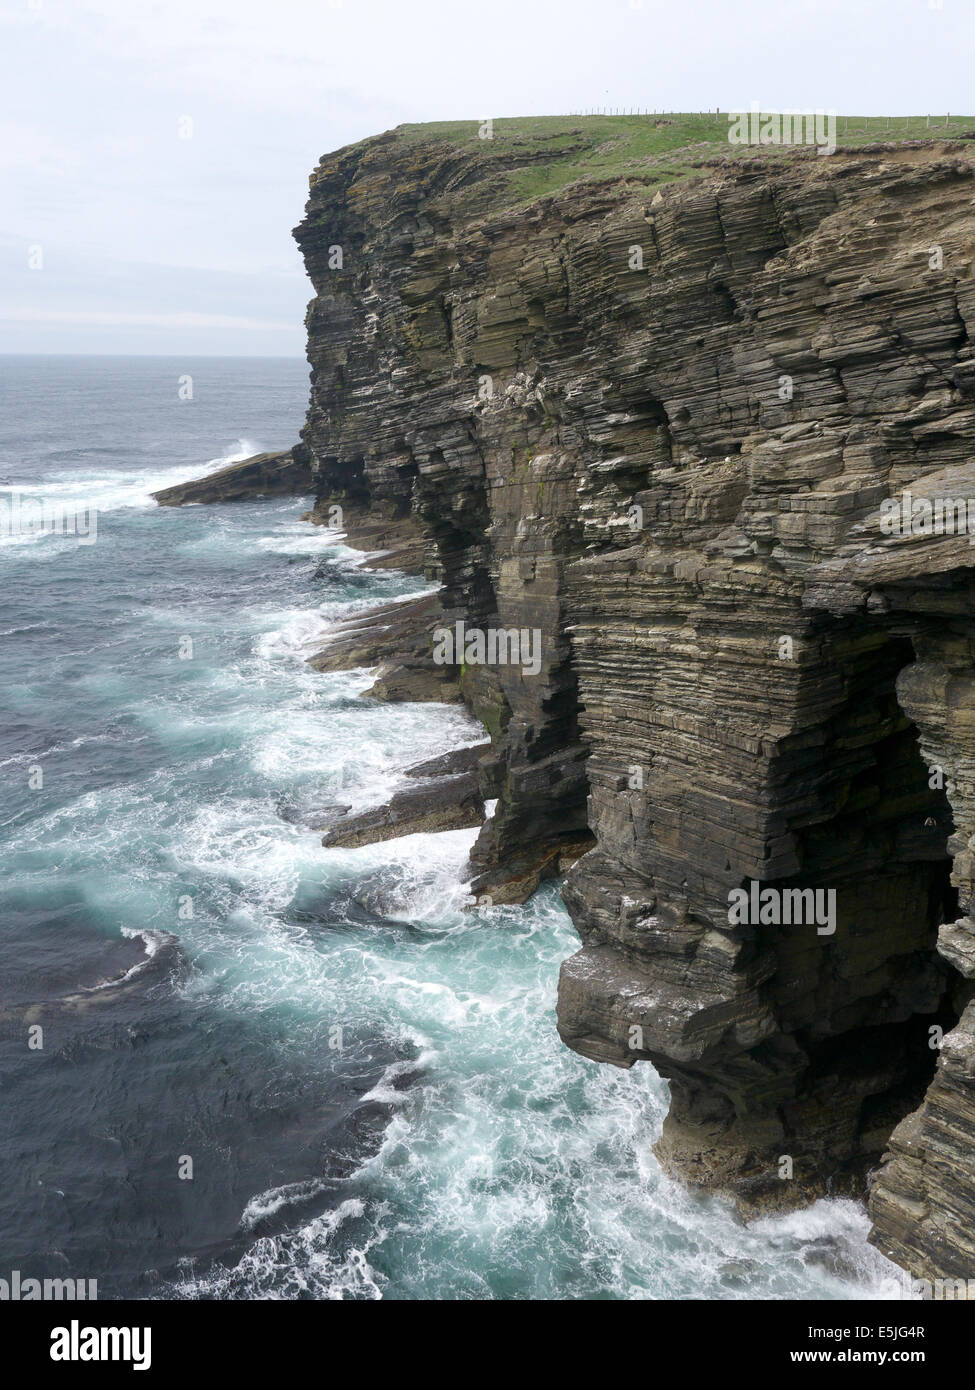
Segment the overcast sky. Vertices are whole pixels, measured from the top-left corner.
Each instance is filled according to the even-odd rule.
[[[821,108],[847,114],[923,114],[972,108],[975,6],[972,0],[869,0],[446,0],[0,0],[0,352],[304,354],[303,312],[310,293],[290,232],[302,214],[309,173],[322,153],[403,122],[563,113],[597,105],[675,110]]]

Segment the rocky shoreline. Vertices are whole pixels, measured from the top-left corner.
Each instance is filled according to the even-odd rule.
[[[310,451],[300,443],[288,450],[262,453],[229,465],[202,478],[175,485],[151,494],[160,506],[171,506],[236,501],[279,495],[310,495],[316,491]]]
[[[975,438],[975,162],[956,145],[893,144],[816,159],[726,161],[657,188],[624,176],[576,184],[514,205],[504,175],[526,152],[388,133],[322,159],[297,238],[316,292],[307,317],[312,396],[304,436],[320,523],[338,506],[350,542],[428,578],[439,593],[349,626],[313,664],[376,665],[379,698],[464,699],[491,739],[475,767],[431,783],[367,820],[327,830],[356,844],[456,817],[483,826],[472,853],[475,895],[520,902],[545,877],[568,874],[563,893],[583,944],[562,969],[557,1025],[566,1044],[595,1061],[626,1067],[647,1059],[671,1081],[672,1107],[656,1150],[665,1168],[690,1184],[731,1195],[746,1215],[801,1205],[823,1194],[869,1195],[874,1243],[919,1279],[975,1277],[975,794],[975,551],[968,536],[889,535],[881,504],[902,497],[967,496]],[[833,893],[836,929],[729,918],[730,895],[754,882],[778,894]],[[434,631],[461,622],[474,632],[540,633],[538,671],[521,662],[433,661]]]

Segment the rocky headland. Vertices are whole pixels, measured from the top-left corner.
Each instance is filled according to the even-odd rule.
[[[258,454],[232,464],[202,478],[175,485],[151,494],[160,506],[173,506],[246,500],[269,496],[313,494],[315,490],[310,451],[301,443],[288,450]]]
[[[666,1169],[689,1184],[730,1195],[747,1214],[800,1205],[829,1192],[868,1197],[875,1244],[917,1278],[975,1278],[975,552],[969,535],[890,526],[891,507],[975,495],[975,159],[965,141],[861,140],[824,157],[809,149],[729,150],[712,128],[688,132],[650,118],[499,122],[485,139],[476,123],[401,128],[326,156],[315,171],[297,239],[316,293],[307,313],[311,398],[302,444],[314,479],[313,520],[343,526],[349,542],[427,576],[439,592],[340,634],[318,661],[381,666],[374,693],[383,698],[462,698],[484,726],[491,745],[440,776],[446,795],[439,813],[428,781],[370,819],[328,828],[326,843],[359,843],[445,822],[482,825],[472,853],[472,893],[496,902],[521,901],[545,878],[558,876],[582,946],[562,967],[557,1024],[565,1044],[597,1062],[626,1067],[647,1059],[670,1081],[672,1106],[656,1151]],[[835,902],[831,926],[731,913],[728,902],[751,887]],[[468,633],[539,634],[538,661],[477,659],[459,641],[438,664],[435,644],[461,622]]]

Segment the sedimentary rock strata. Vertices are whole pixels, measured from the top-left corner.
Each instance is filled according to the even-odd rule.
[[[323,838],[323,845],[328,848],[347,848],[358,847],[416,833],[426,833],[479,826],[484,820],[485,809],[476,772],[472,771],[433,779],[423,786],[409,788],[395,794],[387,804],[338,821]]]
[[[975,1275],[975,1048],[971,1007],[975,806],[975,553],[967,536],[892,535],[882,527],[883,502],[967,489],[975,436],[975,165],[962,147],[890,147],[822,158],[718,160],[695,178],[657,186],[630,172],[518,202],[507,175],[532,152],[480,146],[473,127],[468,142],[385,135],[326,157],[315,171],[298,241],[316,291],[307,319],[313,393],[303,440],[314,458],[318,520],[336,506],[386,526],[416,526],[426,574],[441,586],[423,640],[440,624],[542,634],[537,675],[516,663],[457,662],[444,673],[489,731],[495,811],[472,850],[473,890],[504,902],[569,867],[564,895],[583,944],[562,970],[558,1025],[566,1044],[600,1063],[652,1062],[671,1081],[672,1107],[656,1152],[685,1181],[730,1194],[749,1212],[870,1188],[875,1241],[913,1272]],[[781,919],[730,921],[729,895],[756,882],[764,890],[832,893],[834,930]]]
[[[205,477],[167,488],[151,495],[162,506],[179,506],[191,504],[249,500],[256,497],[311,494],[315,491],[309,450],[301,443],[288,450],[262,453],[229,465]]]
[[[436,595],[426,594],[405,602],[394,602],[350,618],[336,625],[323,649],[308,660],[309,664],[318,671],[348,670],[360,667],[375,668],[375,682],[364,694],[388,701],[433,701],[447,703],[459,700],[460,690],[456,671],[435,664],[432,659],[430,633],[439,618],[440,608]]]

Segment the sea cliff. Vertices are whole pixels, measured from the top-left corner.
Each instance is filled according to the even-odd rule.
[[[684,1182],[731,1195],[746,1214],[802,1204],[828,1192],[869,1196],[875,1243],[916,1277],[975,1277],[975,622],[975,552],[967,535],[889,525],[893,502],[975,496],[975,206],[975,167],[966,142],[860,142],[823,157],[814,150],[728,150],[711,124],[691,132],[664,121],[576,119],[401,128],[326,156],[315,170],[297,239],[316,293],[306,316],[312,395],[303,440],[314,473],[315,518],[369,536],[389,529],[440,591],[409,632],[407,665],[388,652],[392,698],[463,698],[485,726],[491,747],[476,763],[481,797],[498,800],[472,851],[473,893],[515,902],[557,875],[582,944],[561,970],[557,1024],[565,1044],[595,1061],[625,1067],[646,1059],[670,1080],[672,1104],[656,1154]],[[538,661],[470,659],[461,642],[437,669],[434,646],[460,622],[468,633],[539,634]],[[730,912],[729,901],[753,887],[833,902],[832,923]]]

